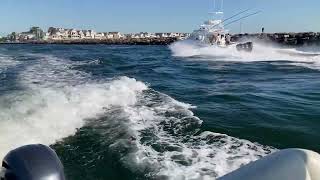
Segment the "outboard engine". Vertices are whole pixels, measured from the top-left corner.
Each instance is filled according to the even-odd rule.
[[[251,42],[247,42],[242,44],[238,44],[237,43],[236,48],[238,51],[242,51],[251,52],[253,49],[253,43]]]
[[[39,144],[35,145],[29,145],[18,148],[8,153],[5,157],[2,163],[2,167],[1,180],[65,180],[65,177],[62,164],[56,153],[50,148],[44,145]]]

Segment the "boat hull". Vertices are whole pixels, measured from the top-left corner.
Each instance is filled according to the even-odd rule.
[[[251,42],[247,42],[245,43],[241,43],[236,45],[236,49],[239,51],[252,52],[253,48],[253,43]]]

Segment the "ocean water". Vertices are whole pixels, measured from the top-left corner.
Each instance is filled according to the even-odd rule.
[[[64,165],[68,180],[139,179],[211,179],[219,177],[248,163],[280,149],[294,147],[305,148],[320,152],[320,56],[316,55],[320,51],[319,47],[304,47],[300,49],[280,49],[276,47],[256,45],[253,53],[236,52],[232,47],[226,49],[200,48],[188,43],[177,43],[170,46],[117,46],[95,45],[0,45],[0,159],[13,148],[32,143],[43,143],[55,149]]]

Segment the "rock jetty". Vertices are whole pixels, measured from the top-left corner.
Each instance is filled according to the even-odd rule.
[[[117,45],[168,45],[179,40],[178,38],[168,37],[166,38],[130,38],[110,39],[89,39],[69,40],[32,40],[20,42],[5,42],[8,44],[71,44],[69,45],[76,44],[96,44]]]
[[[231,41],[236,42],[249,41],[255,41],[255,40],[264,42],[269,43],[277,43],[281,45],[290,46],[316,45],[320,45],[320,32],[316,33],[317,32],[304,32],[300,33],[257,33],[251,34],[247,33],[243,34],[235,34],[231,36]],[[66,40],[29,40],[20,42],[10,41],[4,41],[0,43],[13,44],[95,44],[118,45],[168,45],[181,39],[180,38],[174,37],[163,37],[161,38],[129,38],[107,39],[76,39],[70,40],[72,39]]]
[[[237,42],[250,39],[251,40],[257,40],[267,42],[277,43],[282,45],[291,46],[313,45],[320,45],[320,32],[316,33],[317,32],[304,32],[300,33],[267,33],[251,34],[245,33],[247,34],[237,34],[233,35],[231,39],[232,41]]]

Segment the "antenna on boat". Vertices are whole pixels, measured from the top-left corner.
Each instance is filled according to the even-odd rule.
[[[213,19],[217,18],[218,15],[220,15],[219,20],[220,18],[223,19],[223,13],[224,15],[223,10],[223,1],[225,0],[213,0],[213,3],[214,7],[213,12],[210,12],[208,13],[213,15]],[[220,1],[220,6],[219,4]],[[219,2],[216,2],[217,1]]]
[[[247,15],[243,17],[239,18],[224,25],[224,26],[228,26],[228,25],[232,24],[241,20],[249,17],[255,15],[259,13],[261,13],[261,11],[257,11],[257,12]]]
[[[218,24],[213,27],[215,27],[226,22],[227,21],[236,17],[247,12],[251,10],[252,9],[247,9],[243,11],[242,11],[231,16],[225,19]]]
[[[247,9],[245,10],[233,15],[232,16],[225,19],[220,23],[223,23],[231,19],[233,19],[233,18],[242,14],[249,11],[250,10],[252,9]]]
[[[220,12],[224,12],[223,11],[224,0],[221,0],[221,3]]]

